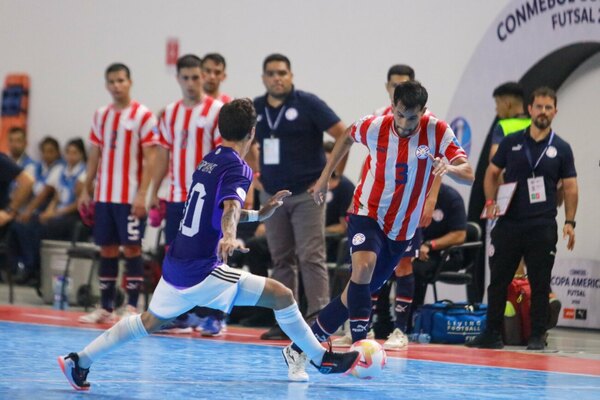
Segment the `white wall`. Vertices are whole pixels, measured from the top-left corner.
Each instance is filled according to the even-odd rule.
[[[432,0],[425,2],[406,0],[374,0],[366,2],[338,0],[322,1],[316,0],[210,1],[188,0],[171,2],[155,0],[117,1],[66,0],[44,1],[22,0],[0,0],[0,79],[10,72],[27,72],[32,82],[29,125],[31,154],[36,154],[35,143],[45,135],[52,134],[64,142],[73,136],[87,136],[91,117],[96,107],[110,100],[103,86],[103,71],[110,62],[121,61],[131,66],[134,83],[134,97],[156,110],[180,96],[172,71],[165,67],[165,45],[168,37],[179,37],[182,54],[188,52],[203,54],[210,51],[220,51],[227,59],[229,77],[224,86],[225,91],[235,96],[256,96],[264,92],[260,78],[262,59],[271,52],[281,52],[290,56],[297,86],[321,96],[348,123],[388,102],[384,86],[388,67],[395,63],[409,63],[416,69],[418,77],[430,91],[430,107],[439,117],[444,117],[463,70],[481,37],[508,0],[483,1],[477,0]],[[347,174],[353,179],[357,176],[362,153],[354,146]]]

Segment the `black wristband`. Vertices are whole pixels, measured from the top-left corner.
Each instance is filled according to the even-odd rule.
[[[574,220],[565,220],[565,224],[569,224],[572,225],[573,228],[576,228],[576,221]]]

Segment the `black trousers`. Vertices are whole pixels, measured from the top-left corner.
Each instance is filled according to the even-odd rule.
[[[527,266],[527,273],[531,288],[531,312],[532,336],[541,336],[545,333],[549,311],[548,300],[550,291],[551,273],[555,259],[556,245],[558,238],[556,221],[547,219],[526,220],[515,222],[500,219],[493,229],[491,235],[493,250],[490,260],[491,276],[488,288],[488,302],[487,329],[501,333],[507,294],[507,289],[518,267],[521,257],[523,257]]]

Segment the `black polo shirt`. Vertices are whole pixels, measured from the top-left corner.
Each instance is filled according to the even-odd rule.
[[[341,120],[326,103],[313,94],[299,90],[293,88],[282,106],[274,108],[268,105],[266,99],[267,95],[255,98],[254,103],[257,114],[256,138],[261,147],[260,162],[261,181],[266,191],[272,194],[280,190],[287,189],[294,194],[298,194],[309,188],[319,177],[326,163],[323,147],[323,133]],[[264,140],[271,137],[279,139],[279,165],[264,165]],[[273,131],[269,126],[265,109],[267,109],[272,122],[274,123],[282,110],[280,122]]]
[[[6,208],[9,204],[9,198],[10,186],[14,179],[22,172],[22,168],[20,167],[11,159],[6,154],[0,153],[0,209]]]
[[[535,218],[543,220],[555,219],[557,212],[557,185],[560,180],[577,176],[571,146],[555,133],[549,148],[548,146],[551,134],[541,141],[537,142],[531,138],[529,127],[524,131],[507,136],[500,144],[497,152],[493,158],[492,163],[505,170],[504,177],[505,182],[517,182],[516,190],[506,215],[500,218],[515,221]],[[544,178],[546,201],[538,203],[531,204],[529,200],[529,193],[527,179],[534,176],[534,172],[526,154],[526,148],[530,149],[532,163],[534,166],[540,155],[544,154],[535,170],[535,176]]]
[[[423,229],[423,240],[433,240],[443,236],[452,231],[466,230],[467,222],[466,212],[464,202],[460,194],[455,189],[448,185],[442,184],[440,188],[434,212],[433,211],[432,221],[430,225]]]

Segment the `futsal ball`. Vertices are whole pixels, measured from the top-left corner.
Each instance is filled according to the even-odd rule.
[[[357,351],[361,354],[359,360],[355,367],[351,369],[349,373],[359,379],[371,379],[380,375],[387,361],[387,356],[385,351],[381,345],[374,340],[369,339],[366,339],[355,342],[350,349],[350,351]]]

